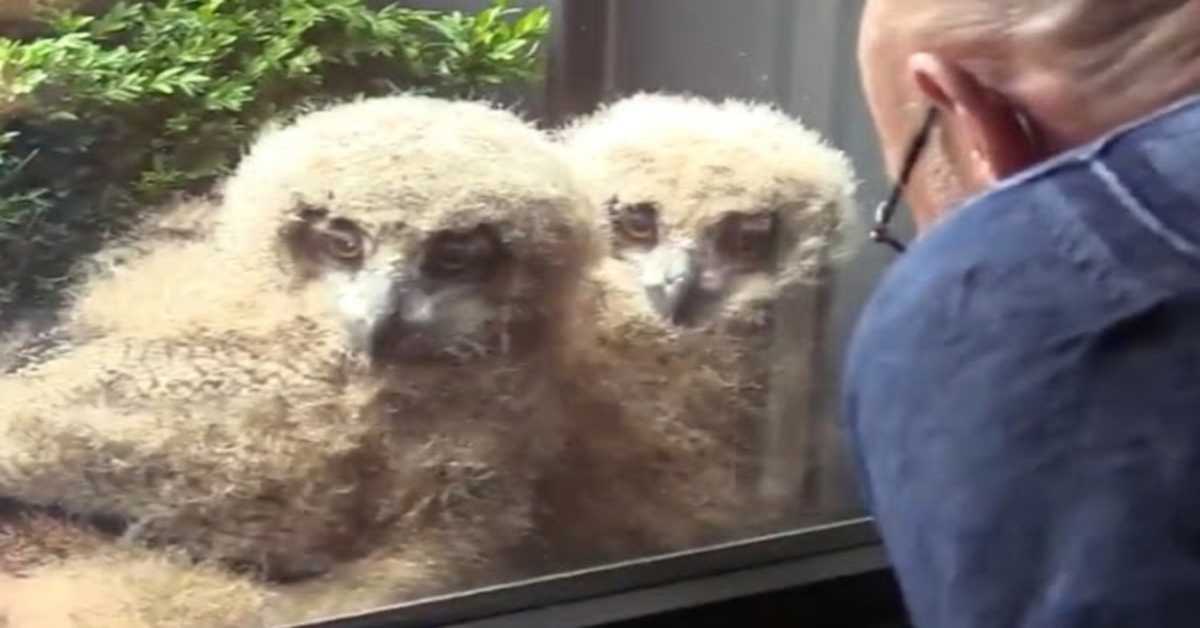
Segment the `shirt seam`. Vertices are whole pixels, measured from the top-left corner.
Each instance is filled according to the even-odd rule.
[[[1088,164],[1091,172],[1102,182],[1109,193],[1116,199],[1120,206],[1144,227],[1177,252],[1196,261],[1200,261],[1200,250],[1183,236],[1166,225],[1146,205],[1139,201],[1130,188],[1115,171],[1110,168],[1101,159],[1090,159]]]

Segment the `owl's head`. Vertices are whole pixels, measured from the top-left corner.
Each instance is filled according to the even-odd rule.
[[[583,270],[596,251],[588,202],[554,148],[541,134],[512,113],[476,103],[402,96],[364,100],[305,115],[289,126],[268,132],[256,143],[228,183],[216,233],[218,246],[254,266],[274,269],[278,281],[293,290],[317,291],[356,346],[381,363],[468,362],[490,356],[522,354],[546,345],[560,328]]]
[[[620,101],[561,132],[566,151],[588,189],[609,239],[609,255],[626,264],[657,313],[678,325],[690,327],[744,314],[746,309],[770,303],[787,284],[813,279],[831,254],[841,251],[847,229],[855,224],[852,198],[856,182],[849,160],[810,129],[769,106],[735,101],[716,103],[691,97],[642,94]]]

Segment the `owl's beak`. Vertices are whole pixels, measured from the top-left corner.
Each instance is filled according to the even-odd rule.
[[[396,344],[418,342],[426,335],[435,318],[432,298],[418,284],[383,273],[364,273],[343,286],[339,292],[338,305],[355,348],[368,354],[375,360],[393,352]]]
[[[641,281],[650,301],[659,314],[675,323],[679,323],[690,296],[696,286],[699,273],[695,257],[689,248],[676,245],[661,245],[648,254],[642,261],[641,270]]]

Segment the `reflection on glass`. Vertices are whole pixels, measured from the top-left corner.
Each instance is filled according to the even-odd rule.
[[[360,0],[88,2],[81,13],[0,13],[0,123],[0,609],[16,627],[84,616],[103,625],[255,626],[303,621],[540,575],[685,549],[836,519],[813,476],[827,474],[828,420],[815,411],[828,276],[848,241],[855,176],[846,157],[811,130],[769,105],[642,93],[547,131],[480,97],[527,88],[539,78],[550,13],[495,4],[471,13],[367,6]]]

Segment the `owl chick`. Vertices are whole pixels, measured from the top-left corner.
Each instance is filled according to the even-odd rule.
[[[31,507],[27,504],[0,499],[0,574],[23,574],[48,562],[79,555],[90,555],[111,541],[110,535],[120,522],[102,522],[98,530],[96,521],[82,521],[75,517]],[[78,284],[85,287],[100,279],[110,277],[122,267],[165,245],[198,240],[210,232],[218,202],[210,196],[178,198],[160,208],[149,211],[143,220],[128,232],[111,240],[98,252],[82,260],[74,270]],[[25,312],[0,335],[0,375],[11,374],[31,364],[48,360],[88,341],[94,334],[86,319],[72,309],[69,294],[66,307]]]
[[[329,573],[306,584],[325,612],[346,611],[505,576],[532,527],[533,485],[556,461],[563,436],[562,382],[573,378],[569,358],[583,269],[597,252],[587,200],[550,141],[514,115],[479,104],[404,96],[361,101],[313,113],[261,136],[226,186],[212,235],[201,242],[162,247],[106,278],[97,279],[74,307],[98,336],[61,356],[31,365],[0,380],[0,494],[36,504],[56,504],[72,512],[113,514],[131,521],[130,536],[184,547],[197,556],[247,563],[277,580]]]
[[[0,375],[12,373],[29,364],[47,360],[54,354],[65,352],[95,334],[87,318],[72,308],[73,297],[102,278],[110,277],[121,268],[170,243],[195,242],[211,232],[218,203],[213,197],[201,196],[177,199],[158,209],[147,212],[145,217],[128,232],[107,242],[99,251],[81,260],[72,271],[76,284],[68,292],[67,303],[61,307],[26,311],[0,331]]]
[[[0,625],[10,628],[153,628],[164,626],[185,626],[199,628],[266,628],[271,625],[262,619],[262,609],[270,594],[261,585],[248,578],[231,575],[217,565],[193,564],[187,557],[137,547],[102,544],[87,556],[79,555],[37,568],[18,578],[0,574]]]
[[[644,532],[625,552],[676,549],[766,528],[783,505],[761,497],[758,485],[767,459],[779,453],[767,451],[769,413],[777,412],[773,382],[785,378],[787,361],[812,355],[805,346],[776,347],[781,299],[817,282],[828,262],[846,250],[844,232],[853,225],[854,174],[848,158],[797,121],[768,106],[736,101],[718,103],[682,96],[641,94],[613,104],[561,131],[559,138],[599,212],[598,219],[609,238],[608,257],[591,276],[597,284],[598,351],[609,375],[593,379],[596,388],[607,388],[642,431],[608,443],[597,439],[585,455],[599,460],[621,458],[640,472],[600,477],[590,503],[575,503],[600,526],[619,525],[607,513],[621,513],[623,527]],[[790,421],[807,421],[802,410],[791,409]]]

